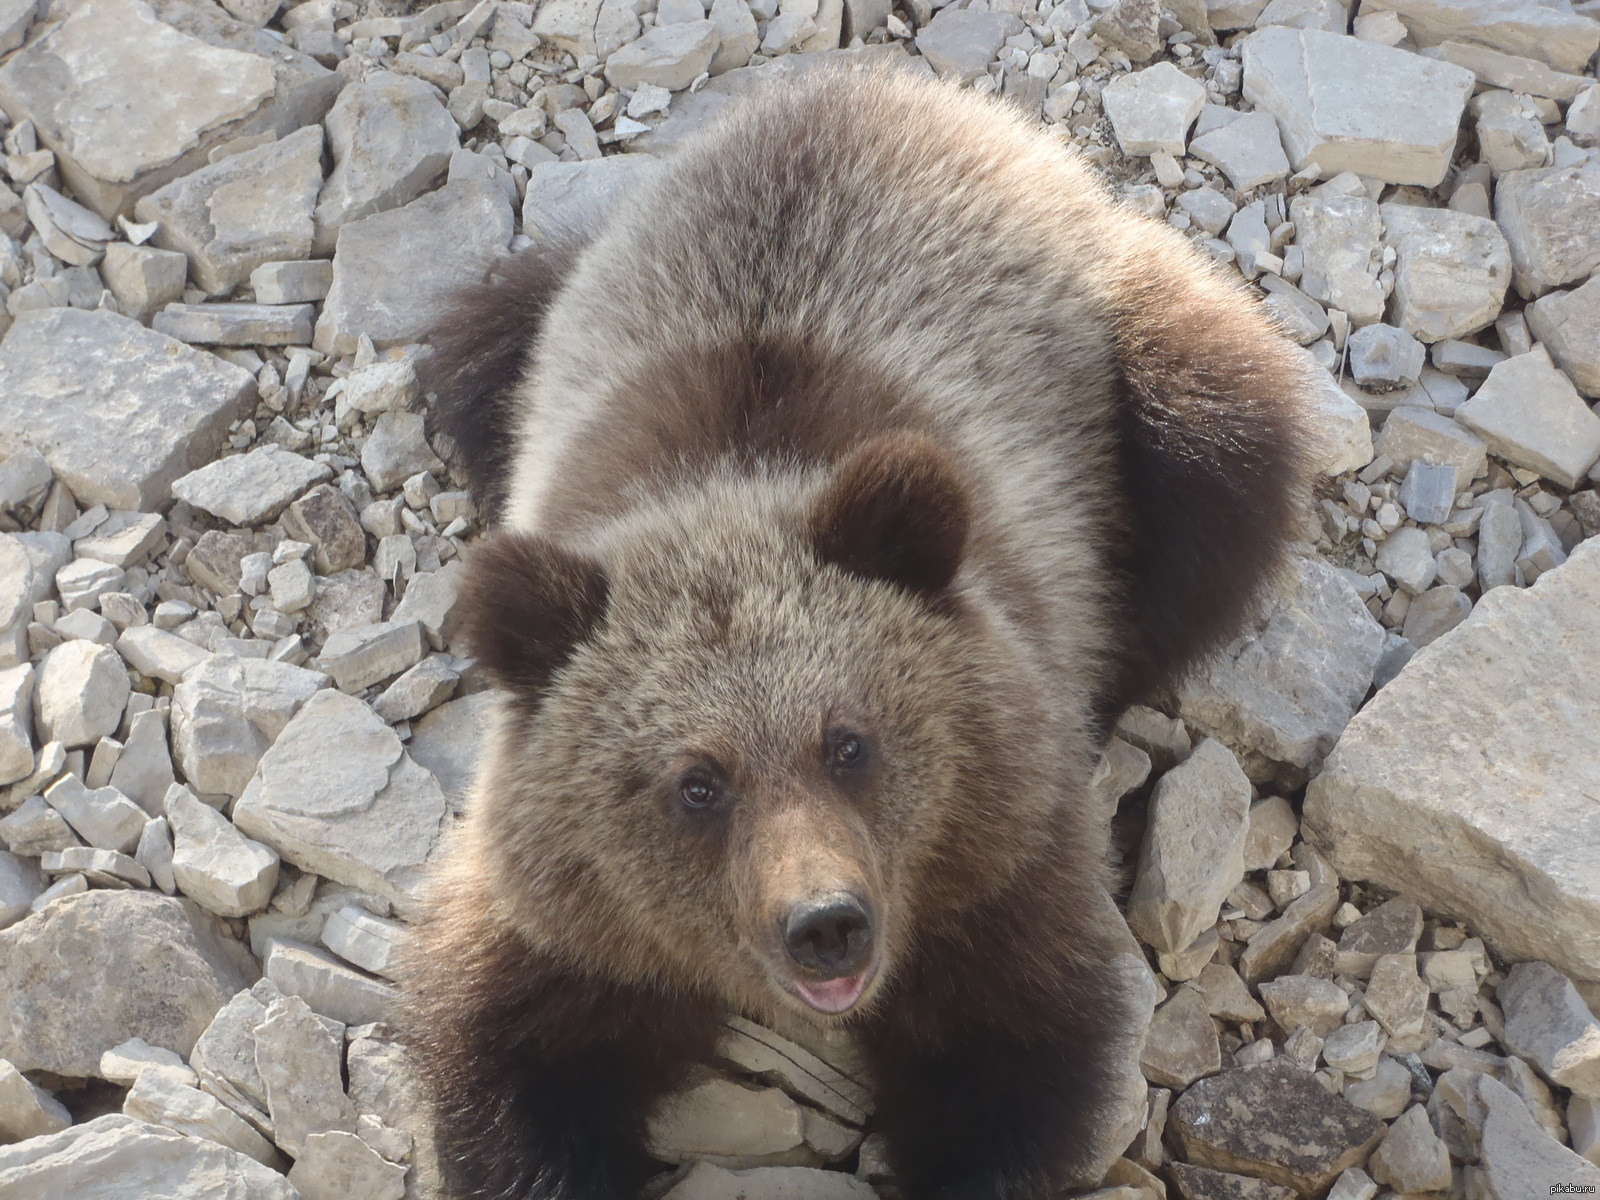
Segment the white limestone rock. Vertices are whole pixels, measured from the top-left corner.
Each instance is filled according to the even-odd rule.
[[[1600,1189],[1600,1168],[1573,1153],[1538,1125],[1523,1100],[1516,1093],[1485,1073],[1472,1075],[1484,1114],[1479,1145],[1480,1168],[1476,1173],[1480,1196],[1485,1200],[1520,1200],[1524,1197],[1557,1195],[1574,1188],[1582,1195],[1590,1188]]]
[[[1575,489],[1600,456],[1600,417],[1591,412],[1566,375],[1552,364],[1544,349],[1536,346],[1532,351],[1497,363],[1475,395],[1456,411],[1456,419],[1484,440],[1490,450],[1516,466],[1537,472],[1565,488]]]
[[[178,889],[208,910],[224,917],[243,917],[264,907],[272,896],[278,877],[279,856],[270,848],[245,838],[221,813],[199,801],[187,788],[174,783],[165,797],[165,813],[172,832],[174,847],[172,870]]]
[[[172,492],[179,499],[235,525],[248,526],[268,522],[280,514],[288,504],[313,486],[331,477],[330,467],[268,443],[247,453],[221,459],[173,481]]]
[[[404,911],[412,907],[422,868],[438,837],[445,810],[444,796],[432,775],[406,755],[396,734],[366,704],[342,692],[326,690],[309,699],[266,754],[233,812],[238,829],[276,849],[299,868],[384,897]]]
[[[163,800],[175,778],[167,740],[167,714],[159,710],[148,710],[132,718],[128,739],[111,772],[111,785],[136,803],[147,813],[154,815],[161,813]]]
[[[1142,70],[1118,76],[1102,93],[1102,103],[1124,153],[1131,156],[1148,155],[1163,151],[1178,157],[1184,156],[1188,132],[1205,103],[1206,89],[1167,61]]]
[[[750,1086],[721,1077],[707,1077],[675,1093],[652,1113],[646,1139],[651,1156],[666,1162],[707,1161],[732,1168],[766,1165],[820,1166],[822,1160],[805,1143],[802,1112],[796,1102],[778,1088]]]
[[[940,76],[970,82],[985,73],[1007,38],[1022,31],[1022,22],[1013,14],[999,11],[981,12],[941,8],[917,34],[916,45],[919,52]]]
[[[1304,260],[1299,287],[1307,295],[1325,305],[1348,313],[1353,324],[1359,327],[1382,320],[1385,306],[1384,292],[1378,277],[1380,254],[1381,225],[1378,205],[1364,197],[1301,195],[1292,200],[1289,211]]]
[[[157,549],[166,528],[166,521],[160,514],[117,511],[111,513],[89,536],[80,538],[73,543],[73,552],[78,558],[98,560],[117,568],[128,568],[139,564]]]
[[[1484,595],[1467,621],[1423,650],[1356,716],[1306,794],[1305,834],[1346,878],[1372,881],[1410,896],[1431,911],[1463,920],[1509,958],[1540,958],[1578,981],[1600,981],[1600,882],[1595,878],[1591,848],[1573,832],[1587,827],[1582,795],[1595,789],[1592,759],[1571,753],[1600,718],[1600,541],[1581,542],[1565,565],[1545,573],[1531,589],[1498,588]]]
[[[97,1076],[102,1053],[135,1037],[184,1056],[227,998],[248,984],[256,968],[245,947],[230,938],[209,916],[175,899],[129,891],[92,891],[59,900],[27,920],[0,932],[0,1055],[24,1071],[43,1070],[78,1077]]]
[[[211,1140],[186,1136],[164,1126],[154,1125],[113,1113],[49,1136],[35,1138],[11,1147],[0,1147],[0,1191],[10,1200],[57,1200],[69,1196],[160,1197],[164,1200],[218,1200],[297,1200],[298,1193],[280,1173]]]
[[[58,741],[68,748],[87,746],[116,732],[131,689],[126,670],[114,649],[81,640],[65,642],[49,652],[37,674],[34,693],[34,717],[40,736],[47,741]]]
[[[144,1072],[154,1072],[180,1086],[193,1087],[198,1083],[198,1076],[179,1056],[171,1051],[152,1046],[136,1037],[102,1054],[100,1065],[100,1077],[123,1086],[131,1087]]]
[[[1497,225],[1485,218],[1445,208],[1425,208],[1386,202],[1379,209],[1384,227],[1384,245],[1395,248],[1396,256],[1392,317],[1395,324],[1425,343],[1464,337],[1490,325],[1499,314],[1511,276],[1511,251]]]
[[[34,671],[31,665],[24,664],[0,670],[0,783],[11,784],[27,778],[34,769],[35,755],[33,741],[33,701]]]
[[[1520,295],[1531,300],[1555,287],[1586,278],[1600,266],[1600,164],[1586,163],[1579,166],[1555,167],[1507,172],[1498,179],[1495,190],[1495,218],[1509,243],[1514,269],[1513,283]]]
[[[174,758],[191,787],[203,794],[236,797],[243,793],[260,759],[305,702],[330,682],[326,675],[289,664],[218,656],[208,659],[192,669],[174,691],[171,721]]]
[[[423,339],[433,326],[439,293],[479,280],[486,268],[508,248],[514,230],[511,205],[502,189],[488,180],[468,178],[452,182],[399,208],[345,223],[340,232],[334,262],[334,279],[316,325],[313,346],[326,353],[352,354],[364,332],[378,349]]]
[[[437,571],[416,573],[407,584],[405,594],[389,618],[397,622],[416,620],[420,622],[433,650],[446,650],[455,639],[459,623],[454,612],[459,587],[466,568],[459,560],[452,560]]]
[[[395,620],[341,630],[329,637],[318,660],[319,667],[329,675],[340,690],[353,693],[412,668],[422,661],[426,648],[420,622]]]
[[[1345,170],[1395,183],[1437,187],[1449,169],[1461,116],[1476,80],[1469,70],[1391,48],[1320,30],[1271,26],[1257,30],[1242,43],[1243,97],[1278,120],[1288,157],[1297,171],[1315,163],[1326,177]]]
[[[192,1086],[178,1082],[160,1070],[148,1069],[140,1072],[124,1100],[123,1111],[127,1116],[172,1129],[180,1133],[220,1144],[267,1166],[277,1166],[277,1156],[271,1144],[249,1124],[214,1097]]]
[[[285,995],[301,997],[316,1013],[353,1027],[387,1019],[398,997],[396,989],[345,965],[323,950],[286,940],[274,940],[269,943],[264,965],[267,978],[279,987]]]
[[[616,207],[621,197],[648,184],[662,172],[661,160],[650,154],[633,153],[584,162],[547,162],[531,168],[521,212],[523,232],[537,243],[547,244],[594,230]]]
[[[1282,145],[1276,120],[1269,113],[1259,111],[1243,115],[1192,140],[1189,147],[1190,154],[1221,168],[1235,189],[1242,192],[1287,177],[1292,170]]]
[[[266,1092],[255,1058],[255,1030],[265,1018],[268,1006],[284,995],[271,979],[258,980],[250,989],[238,992],[219,1010],[195,1043],[190,1062],[204,1089],[221,1100],[270,1138],[271,1129]]]
[[[276,1143],[291,1156],[299,1159],[307,1136],[333,1131],[354,1132],[356,1111],[344,1091],[342,1076],[342,1045],[299,995],[287,995],[272,1002],[254,1031],[256,1063],[265,1091]]]
[[[45,890],[46,882],[36,862],[7,851],[0,851],[0,930],[8,927],[28,916],[34,900]]]
[[[1432,47],[1451,40],[1462,40],[1507,53],[1531,57],[1563,71],[1581,72],[1600,44],[1600,32],[1593,21],[1573,12],[1570,4],[1544,4],[1535,0],[1362,0],[1362,14],[1394,12],[1401,20],[1413,43],[1420,47]]]
[[[656,27],[610,55],[605,64],[605,78],[615,88],[632,90],[644,84],[652,84],[676,92],[688,87],[699,75],[707,72],[721,42],[717,25],[710,19]]]
[[[1505,1016],[1504,1044],[1513,1053],[1531,1062],[1547,1080],[1587,1099],[1600,1099],[1600,1025],[1571,981],[1543,961],[1516,963],[1496,992]]]
[[[90,846],[123,854],[131,853],[138,842],[148,818],[146,813],[130,800],[111,786],[89,790],[75,774],[67,773],[43,793],[44,798]]]
[[[72,1122],[71,1113],[47,1091],[32,1083],[9,1061],[0,1058],[0,1145],[56,1133],[70,1126]]]
[[[414,724],[408,750],[414,760],[433,774],[444,792],[452,813],[460,810],[481,757],[481,745],[497,703],[494,693],[485,691],[471,694],[441,705]]]
[[[283,138],[209,164],[142,198],[134,208],[138,221],[156,223],[155,245],[186,254],[195,283],[212,296],[225,296],[247,280],[256,267],[277,259],[305,259],[311,251],[313,206],[322,187],[322,129],[310,125]]]
[[[72,7],[0,67],[0,103],[14,121],[32,120],[77,199],[108,220],[128,208],[137,197],[205,165],[210,150],[233,138],[271,129],[285,133],[320,119],[337,90],[338,80],[330,71],[261,30],[244,26],[218,9],[169,0],[97,0]]]
[[[1366,695],[1383,646],[1383,630],[1338,571],[1316,557],[1297,559],[1294,586],[1278,596],[1262,628],[1239,639],[1201,667],[1180,692],[1180,713],[1190,726],[1233,747],[1243,758],[1247,772],[1257,769],[1259,758],[1306,770],[1328,753]]]
[[[298,1189],[301,1200],[402,1200],[406,1193],[406,1167],[389,1162],[355,1133],[332,1131],[310,1135],[305,1139],[303,1148],[288,1176],[289,1183]]]
[[[20,313],[0,348],[0,455],[9,455],[28,445],[41,450],[55,474],[82,504],[101,503],[124,510],[153,510],[166,504],[172,481],[214,456],[227,437],[229,424],[243,417],[255,398],[255,381],[249,372],[108,311],[53,308]],[[92,407],[85,411],[81,397],[93,397]]]
[[[1127,911],[1128,923],[1148,945],[1168,954],[1182,951],[1216,921],[1219,906],[1244,875],[1243,859],[1250,805],[1250,784],[1233,753],[1221,743],[1207,738],[1180,764],[1159,780],[1152,798],[1150,818]]]
[[[1487,448],[1482,440],[1451,417],[1427,408],[1407,405],[1392,410],[1374,441],[1374,450],[1378,455],[1390,458],[1398,472],[1405,472],[1413,461],[1455,466],[1458,481],[1464,482],[1477,478],[1487,470]]]
[[[328,917],[321,933],[323,945],[354,965],[375,974],[392,977],[396,974],[398,961],[409,935],[408,927],[401,923],[376,916],[357,904],[347,904]]]
[[[1565,371],[1583,395],[1592,398],[1600,396],[1600,278],[1593,278],[1572,291],[1556,291],[1548,293],[1529,304],[1524,310],[1529,331],[1561,369]]]

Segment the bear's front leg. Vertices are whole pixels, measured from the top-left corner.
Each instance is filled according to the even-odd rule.
[[[1067,1185],[1092,1186],[1106,1156],[1107,1135],[1135,1057],[1130,1031],[1138,1025],[1136,992],[1114,960],[1125,945],[1108,931],[1030,919],[1004,907],[981,916],[961,936],[925,938],[882,1002],[878,1017],[862,1032],[878,1078],[877,1126],[886,1136],[893,1165],[906,1200],[1048,1200]]]
[[[456,1200],[633,1200],[654,1166],[643,1148],[646,1122],[657,1100],[677,1085],[690,1063],[708,1057],[717,1026],[708,1009],[693,1002],[567,970],[524,946],[512,933],[490,940],[485,936],[455,940],[432,961],[412,964],[406,1032],[433,1095],[440,1160]]]

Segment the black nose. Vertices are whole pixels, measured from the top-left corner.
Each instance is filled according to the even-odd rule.
[[[853,975],[867,963],[872,947],[871,918],[856,897],[843,893],[836,893],[795,906],[782,923],[783,941],[792,959],[802,967],[834,977]]]

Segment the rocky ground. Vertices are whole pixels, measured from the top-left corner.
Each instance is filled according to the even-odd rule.
[[[437,291],[606,207],[750,82],[845,54],[954,77],[1013,102],[1100,164],[1128,203],[1180,229],[1259,287],[1285,330],[1320,367],[1325,482],[1297,575],[1263,621],[1168,706],[1124,715],[1097,782],[1126,861],[1128,921],[1147,952],[1152,1007],[1139,1087],[1096,1200],[1523,1199],[1600,1184],[1600,539],[1600,307],[1599,0],[1144,0],[713,0],[450,0],[416,12],[319,0],[0,0],[0,105],[5,115],[0,255],[0,858],[0,1196],[389,1200],[442,1194],[413,1074],[383,1017],[420,870],[459,805],[488,693],[452,638],[457,561],[480,519],[424,420],[415,367]],[[652,1135],[672,1200],[893,1197],[864,1076],[846,1047],[729,1021],[723,1064],[658,1116]]]

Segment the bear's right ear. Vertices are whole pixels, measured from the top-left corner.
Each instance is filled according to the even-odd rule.
[[[930,437],[903,431],[880,436],[857,449],[841,462],[809,513],[811,538],[818,557],[858,576],[893,583],[920,595],[934,596],[947,589],[962,563],[970,527],[970,504],[967,488],[949,454]]]
[[[610,583],[599,564],[541,537],[513,532],[497,532],[471,552],[459,602],[465,637],[470,650],[502,687],[533,698],[543,693],[552,674],[568,660],[576,646],[589,635],[605,611]]]

